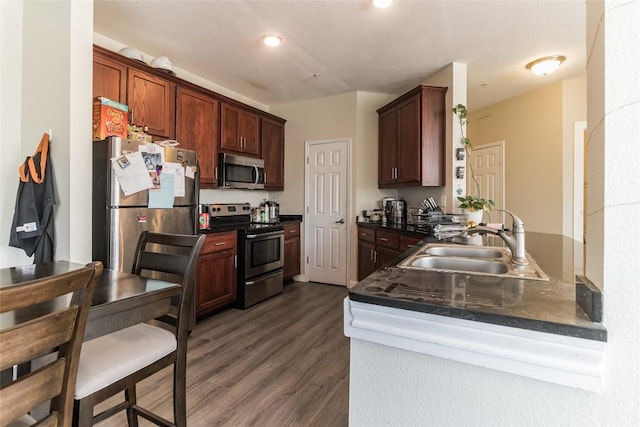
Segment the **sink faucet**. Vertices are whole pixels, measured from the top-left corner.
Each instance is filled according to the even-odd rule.
[[[510,211],[503,209],[498,210],[508,213],[512,217],[513,221],[511,236],[507,235],[503,230],[498,230],[484,226],[476,226],[463,231],[460,236],[464,238],[468,238],[472,234],[476,233],[481,234],[492,234],[501,238],[508,246],[512,254],[512,263],[519,265],[528,265],[529,262],[526,256],[525,241],[525,233],[523,221]]]

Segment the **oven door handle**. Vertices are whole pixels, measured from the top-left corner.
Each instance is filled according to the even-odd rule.
[[[271,232],[256,234],[248,234],[246,235],[246,239],[252,239],[265,237],[269,237],[273,236],[280,235],[284,236],[284,231],[282,230],[278,230],[280,231],[275,231]]]
[[[263,276],[259,279],[263,280],[278,276],[278,275],[282,274],[282,270],[280,269],[275,272],[267,276]],[[245,285],[252,285],[256,283],[256,281],[249,281],[245,282]]]

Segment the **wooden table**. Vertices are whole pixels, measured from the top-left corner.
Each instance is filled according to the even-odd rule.
[[[93,295],[84,337],[85,341],[155,318],[170,311],[171,298],[180,294],[180,285],[168,282],[105,269],[96,285]],[[43,277],[59,274],[81,268],[83,264],[74,263],[66,261],[57,261],[50,263],[29,265],[0,269],[0,287],[10,286]],[[0,314],[0,327],[3,329],[58,309],[55,303],[47,302],[22,310]],[[60,306],[68,303],[68,296],[60,298]]]

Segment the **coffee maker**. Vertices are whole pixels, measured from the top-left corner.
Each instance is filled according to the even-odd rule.
[[[384,209],[388,223],[399,224],[406,224],[407,212],[406,205],[406,201],[402,200],[392,199],[386,199]]]

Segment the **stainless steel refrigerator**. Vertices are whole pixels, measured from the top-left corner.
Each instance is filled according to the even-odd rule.
[[[125,196],[123,191],[112,168],[111,158],[139,151],[140,145],[146,145],[137,141],[113,137],[103,140],[93,142],[92,258],[101,261],[108,268],[130,273],[137,242],[141,232],[146,230],[165,233],[190,234],[197,234],[197,209],[199,194],[199,189],[197,173],[192,177],[185,173],[184,197],[174,197],[173,208],[148,208],[149,189]],[[164,147],[164,162],[180,163],[185,167],[194,167],[197,172],[197,155],[195,151],[174,147]]]

